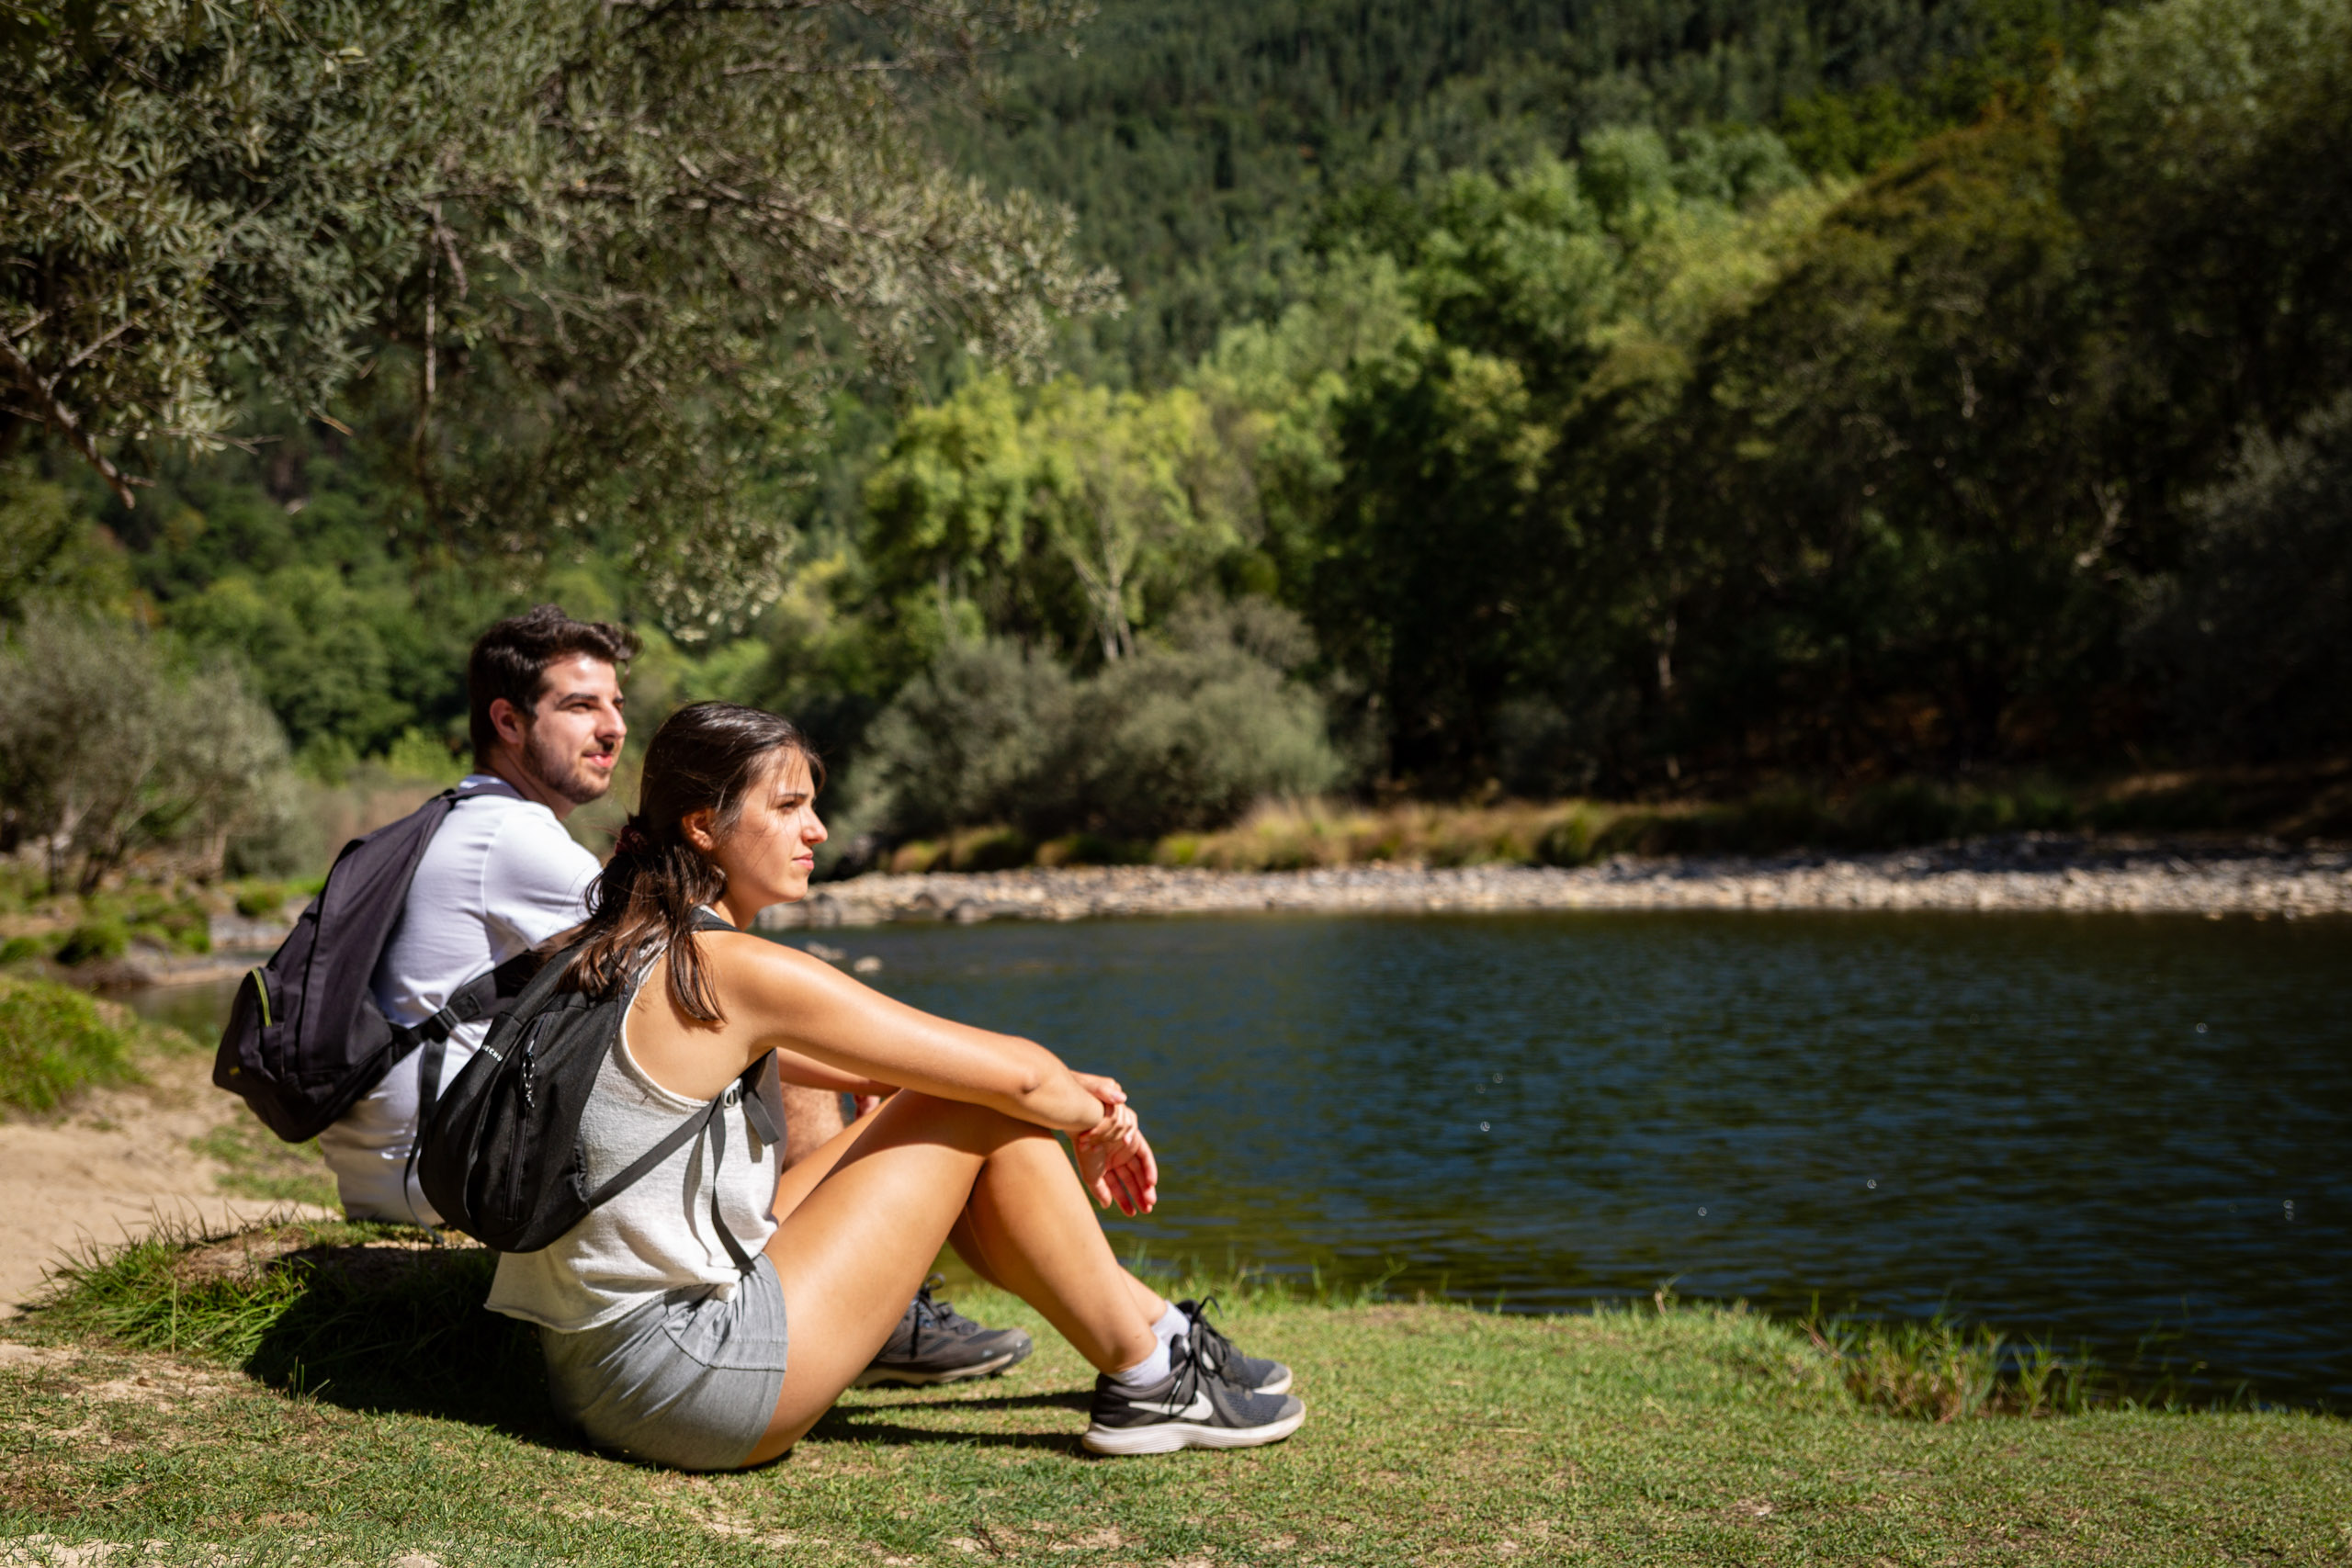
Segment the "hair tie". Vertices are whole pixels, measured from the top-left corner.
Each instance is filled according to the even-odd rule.
[[[616,853],[636,856],[645,854],[652,849],[652,840],[634,816],[623,827],[614,841]]]

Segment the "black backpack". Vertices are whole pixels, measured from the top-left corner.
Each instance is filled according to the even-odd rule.
[[[297,1144],[315,1137],[379,1081],[390,1067],[423,1044],[427,1050],[424,1088],[428,1115],[443,1045],[457,1026],[495,1010],[499,998],[517,992],[537,962],[527,954],[461,986],[438,1013],[413,1026],[395,1027],[377,1006],[370,985],[379,961],[403,912],[410,884],[431,840],[459,798],[454,789],[438,795],[409,816],[345,844],[318,894],[268,963],[249,972],[238,990],[216,1056],[213,1083],[241,1097],[279,1138]]]
[[[768,1055],[753,1063],[734,1083],[593,1192],[587,1189],[577,1126],[600,1071],[617,1042],[632,993],[628,987],[602,999],[561,987],[579,950],[574,946],[552,956],[502,1015],[422,1125],[416,1171],[422,1192],[447,1224],[501,1252],[527,1253],[552,1245],[596,1208],[629,1188],[740,1102],[754,1134],[770,1145],[782,1141],[779,1122],[763,1090],[771,1077]],[[754,1264],[719,1216],[715,1184],[710,1212],[715,1230],[738,1269],[748,1276]],[[711,912],[701,912],[696,930],[737,930]],[[722,1130],[713,1160],[725,1156]]]

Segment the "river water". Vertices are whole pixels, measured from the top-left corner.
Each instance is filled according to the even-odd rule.
[[[1287,917],[881,928],[820,935],[884,964],[874,982],[913,1004],[1029,1037],[1126,1084],[1162,1162],[1162,1205],[1149,1219],[1111,1221],[1123,1249],[1356,1281],[1539,1311],[1649,1293],[1667,1279],[1682,1295],[1924,1317],[1942,1309],[2122,1362],[2165,1360],[2196,1387],[2303,1404],[2352,1404],[2352,922],[2053,916],[1611,913],[1528,916]]]
[[[1153,1255],[1363,1280],[1536,1310],[1649,1292],[1668,1278],[1686,1295],[1924,1316],[1944,1307],[2016,1333],[2091,1342],[2111,1363],[2164,1355],[2210,1390],[2247,1379],[2264,1397],[2352,1404],[2352,923],[2044,916],[1610,913],[1583,915],[1236,919],[873,930],[824,934],[886,964],[875,981],[913,1004],[1041,1040],[1072,1062],[1122,1077],[1162,1159],[1164,1201],[1156,1215],[1113,1227]]]

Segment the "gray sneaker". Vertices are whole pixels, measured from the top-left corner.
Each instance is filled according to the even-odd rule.
[[[1292,1388],[1292,1370],[1279,1361],[1245,1355],[1206,1321],[1206,1311],[1216,1303],[1214,1295],[1199,1302],[1185,1300],[1176,1303],[1177,1310],[1188,1319],[1187,1336],[1205,1367],[1237,1386],[1261,1394],[1283,1394]]]
[[[1129,1390],[1106,1373],[1098,1377],[1083,1447],[1093,1454],[1130,1456],[1172,1452],[1186,1448],[1231,1449],[1264,1445],[1287,1438],[1303,1423],[1306,1410],[1296,1396],[1261,1394],[1242,1388],[1225,1379],[1195,1355],[1188,1340],[1180,1338],[1169,1347],[1171,1372],[1159,1385]]]
[[[935,1275],[921,1288],[899,1322],[868,1367],[851,1384],[861,1388],[893,1383],[914,1386],[936,1384],[998,1374],[1030,1355],[1035,1344],[1025,1329],[989,1329],[957,1314],[950,1303],[933,1298],[931,1286],[941,1278]]]

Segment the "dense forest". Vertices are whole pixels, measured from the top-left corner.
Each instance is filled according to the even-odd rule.
[[[269,310],[209,304],[203,332],[86,394],[132,411],[107,425],[66,412],[90,365],[34,351],[59,302],[74,138],[119,111],[100,78],[136,46],[192,73],[202,56],[173,39],[11,34],[11,70],[37,75],[51,118],[14,131],[6,242],[16,264],[0,517],[0,748],[13,835],[47,834],[96,867],[167,840],[254,867],[315,852],[216,802],[373,764],[428,776],[456,766],[465,644],[494,615],[545,596],[649,633],[631,688],[639,713],[722,694],[799,716],[832,758],[840,813],[872,843],[982,824],[1116,842],[1225,823],[1269,795],[1653,797],[2342,754],[2352,732],[2352,0],[1771,0],[1105,2],[1091,19],[1015,6],[994,34],[821,17],[786,37],[580,33],[516,0],[468,14],[503,67],[373,100],[358,69],[284,87],[305,150],[347,98],[351,140],[301,165],[305,192],[386,191],[380,257],[337,228],[336,266],[288,262],[323,220],[245,248]],[[96,712],[159,736],[99,810],[74,800],[67,739]],[[546,103],[552,80],[628,109],[538,113],[538,141],[481,135],[486,104]],[[420,1],[385,8],[371,62],[445,38],[458,13]],[[635,114],[695,151],[665,163],[597,139]],[[406,164],[355,164],[397,101]],[[194,714],[237,742],[188,752]]]

